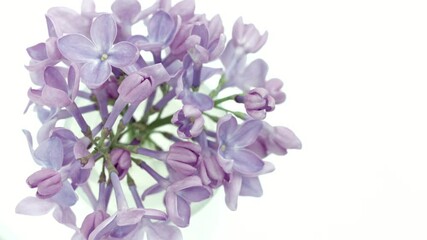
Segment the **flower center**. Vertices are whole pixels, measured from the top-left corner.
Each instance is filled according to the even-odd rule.
[[[103,61],[107,60],[109,56],[105,53],[101,55],[101,61]]]
[[[221,152],[225,152],[226,148],[226,145],[224,144],[222,144],[220,148]]]

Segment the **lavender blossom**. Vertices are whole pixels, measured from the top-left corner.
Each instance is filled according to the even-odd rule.
[[[135,35],[128,40],[133,43],[141,50],[152,51],[156,59],[155,60],[157,63],[161,61],[160,56],[160,51],[168,46],[173,39],[175,35],[180,24],[180,17],[175,20],[166,12],[162,11],[157,11],[148,22],[147,31],[148,29],[148,36],[146,37],[139,35]]]
[[[217,133],[219,162],[224,171],[228,173],[236,171],[245,174],[251,174],[259,171],[264,167],[264,162],[256,154],[245,148],[247,146],[253,143],[262,129],[262,123],[257,120],[248,120],[239,126],[235,118],[230,115],[226,115],[218,121]]]
[[[286,155],[289,149],[301,149],[301,142],[291,129],[281,126],[272,126],[265,121],[266,115],[286,99],[282,80],[267,78],[268,64],[260,58],[249,63],[249,54],[257,53],[267,40],[267,33],[261,34],[253,24],[245,24],[240,17],[234,24],[231,38],[227,43],[221,16],[215,15],[209,20],[206,15],[195,12],[195,0],[185,0],[172,4],[172,0],[157,0],[147,6],[137,0],[113,0],[110,13],[97,11],[94,0],[82,0],[81,11],[60,7],[50,8],[45,15],[48,39],[26,49],[30,59],[27,68],[33,85],[27,94],[30,100],[24,113],[33,108],[41,124],[34,144],[30,131],[24,131],[32,158],[40,168],[27,178],[27,183],[35,192],[35,197],[24,198],[15,209],[17,213],[29,215],[43,215],[53,210],[54,220],[74,230],[73,240],[130,239],[167,240],[183,240],[180,228],[189,226],[194,203],[207,200],[220,188],[224,189],[226,206],[236,211],[239,196],[260,197],[263,193],[260,176],[272,172],[275,168],[268,160],[271,154]],[[85,216],[78,228],[76,216],[70,207],[79,201],[78,192],[86,201],[90,210],[77,215]],[[159,194],[163,199],[155,209],[148,208],[147,198]],[[148,176],[155,180],[152,184],[144,178]],[[247,112],[241,112],[243,104]],[[124,184],[129,191],[123,191]]]
[[[208,198],[211,196],[212,192],[208,187],[203,186],[200,178],[196,176],[192,176],[176,182],[169,186],[166,191],[165,200],[167,212],[170,220],[178,226],[183,227],[188,226],[191,213],[190,206],[190,202],[199,202]]]
[[[105,14],[96,18],[92,24],[90,31],[92,41],[83,35],[75,34],[66,35],[58,40],[58,46],[64,57],[77,63],[84,63],[80,70],[81,72],[82,81],[90,88],[96,88],[102,85],[108,78],[112,71],[111,66],[118,67],[125,67],[135,62],[138,57],[138,50],[134,45],[128,42],[120,42],[116,44],[113,44],[117,34],[117,27],[116,23],[111,15]]]
[[[79,75],[75,67],[71,66],[68,72],[68,76],[66,81],[59,70],[54,67],[47,67],[44,73],[44,77],[45,85],[39,90],[30,89],[28,92],[28,96],[32,101],[37,103],[37,104],[60,108],[62,107],[66,107],[72,104],[77,95],[77,93],[79,86]]]

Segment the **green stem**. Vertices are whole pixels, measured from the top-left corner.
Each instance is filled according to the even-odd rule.
[[[228,113],[231,113],[237,117],[243,120],[246,120],[246,116],[245,116],[246,114],[241,112],[231,111],[226,109],[219,106],[216,106],[214,107],[220,110],[224,111]]]
[[[215,105],[216,106],[222,103],[230,100],[233,100],[239,95],[235,94],[237,95],[232,95],[227,97],[216,100],[215,101],[214,103]]]
[[[171,118],[172,120],[173,115],[170,115],[164,118],[162,118],[153,122],[147,126],[147,129],[150,130],[154,130],[154,129],[171,123]]]

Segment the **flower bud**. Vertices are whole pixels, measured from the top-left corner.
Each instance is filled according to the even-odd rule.
[[[201,152],[201,148],[200,146],[190,142],[177,142],[170,146],[169,155],[168,153],[166,160],[169,166],[176,171],[185,175],[191,175],[197,172],[196,165],[198,164],[199,158]]]
[[[199,136],[203,130],[204,122],[201,111],[195,107],[191,105],[184,105],[184,107],[173,115],[172,123],[178,126],[177,133],[179,137],[184,138],[190,138]]]
[[[119,179],[123,179],[126,174],[127,174],[128,170],[131,166],[131,161],[130,152],[119,148],[116,148],[112,150],[110,154],[112,163],[118,172]]]
[[[38,187],[36,196],[42,199],[49,198],[53,196],[61,190],[62,186],[62,182],[60,173],[52,169],[44,168],[34,173],[30,176],[27,179],[27,184],[32,188]]]
[[[274,110],[275,106],[275,101],[273,97],[269,95],[267,90],[263,88],[256,88],[254,89],[249,91],[244,97],[244,103],[247,113],[252,117],[256,119],[264,119],[266,116],[266,112],[269,112]]]

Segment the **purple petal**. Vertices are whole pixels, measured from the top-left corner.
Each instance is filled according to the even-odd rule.
[[[224,50],[225,46],[226,39],[224,34],[221,34],[218,39],[213,42],[209,45],[209,50],[210,54],[209,58],[212,60],[218,58]]]
[[[268,70],[268,66],[266,62],[260,59],[256,59],[248,65],[245,69],[244,73],[240,76],[239,77],[237,86],[241,88],[242,90],[246,90],[252,87],[264,87],[265,85],[265,81]]]
[[[65,207],[69,207],[74,205],[77,202],[78,198],[71,185],[68,181],[65,181],[64,180],[62,189],[55,195],[51,198],[53,200],[58,204],[61,206]]]
[[[107,61],[94,60],[83,65],[81,69],[81,74],[82,82],[86,84],[89,88],[94,89],[100,87],[103,83],[107,81],[111,73],[112,69],[110,65]]]
[[[161,84],[170,80],[170,76],[169,74],[161,63],[160,63],[158,64],[157,64],[145,67],[139,70],[140,74],[144,76],[150,77],[152,82],[153,86],[157,86]]]
[[[261,197],[263,193],[263,190],[260,182],[258,177],[254,177],[250,178],[243,177],[242,185],[240,191],[240,196],[244,196]]]
[[[238,198],[242,183],[242,176],[239,174],[234,173],[231,177],[231,178],[230,182],[228,182],[224,183],[225,199],[227,207],[231,210],[234,211],[238,208],[237,207]]]
[[[28,197],[19,202],[15,209],[15,213],[22,214],[34,216],[38,216],[46,214],[53,208],[54,208],[56,204],[48,200],[45,200],[34,197]]]
[[[155,222],[157,223],[152,223],[148,226],[146,231],[148,240],[183,240],[181,232],[177,227],[168,224],[163,222]]]
[[[163,11],[157,11],[153,16],[147,26],[149,39],[153,42],[160,42],[166,44],[168,43],[175,30],[175,23],[171,16],[167,13]]]
[[[138,209],[129,209],[125,211],[119,212],[117,215],[116,222],[118,226],[134,225],[140,222],[145,213],[145,209],[141,209],[137,208]]]
[[[117,227],[115,219],[117,218],[116,214],[111,216],[106,219],[93,230],[90,234],[88,240],[97,240],[106,239],[104,237],[109,235],[112,230],[116,227]]]
[[[180,196],[188,202],[199,202],[204,200],[210,197],[212,193],[209,188],[202,186],[196,186],[188,188],[187,188],[180,191],[178,194]]]
[[[240,149],[242,150],[234,151],[230,151],[228,154],[229,158],[234,160],[233,168],[234,170],[243,174],[249,174],[261,171],[264,165],[264,163],[261,158],[260,159],[257,155],[252,152],[248,150]]]
[[[141,7],[140,3],[136,0],[115,0],[111,7],[112,11],[114,14],[119,20],[119,22],[122,22],[126,24],[131,24],[136,17],[140,12],[141,11]]]
[[[35,103],[39,105],[45,105],[45,103],[42,97],[42,90],[35,89],[31,89],[31,88],[27,91],[27,95],[30,100]]]
[[[48,66],[45,71],[44,74],[44,76],[46,84],[50,86],[63,91],[63,92],[67,92],[67,85],[64,77],[58,69],[54,67]]]
[[[76,224],[76,217],[73,211],[68,207],[63,208],[63,207],[58,206],[54,211],[53,213],[53,217],[60,223],[65,225],[73,229],[77,229]]]
[[[93,42],[86,37],[82,35],[78,34],[71,34],[58,39],[58,47],[63,56],[68,59],[77,63],[81,63],[93,60],[99,60],[99,56],[100,54]]]
[[[38,44],[33,46],[26,49],[28,54],[31,58],[35,60],[40,61],[47,59],[48,57],[46,50],[46,44],[44,43],[40,43]]]
[[[90,31],[90,33],[92,40],[99,50],[101,54],[108,53],[113,44],[117,34],[117,27],[116,23],[113,18],[111,14],[103,14],[96,18],[93,22]]]
[[[155,209],[144,209],[145,211],[144,217],[146,218],[153,219],[157,220],[164,221],[167,219],[167,215],[162,211]]]
[[[46,22],[48,30],[49,37],[52,37],[57,38],[61,36],[63,34],[61,33],[56,30],[57,28],[49,16],[45,15]]]
[[[34,149],[33,151],[33,144],[32,137],[31,133],[27,130],[23,129],[25,130],[22,130],[26,138],[27,142],[29,148],[31,153],[33,153]]]
[[[228,114],[227,114],[218,121],[217,126],[217,130],[218,138],[223,141],[224,141],[231,136],[233,132],[237,129],[238,125],[237,126],[237,121],[232,115]]]
[[[37,142],[40,143],[41,143],[47,139],[48,139],[51,133],[51,130],[55,127],[57,120],[56,118],[52,118],[54,119],[50,119],[44,122],[40,129],[38,130],[37,135]]]
[[[77,33],[87,35],[91,22],[89,19],[85,18],[75,11],[71,9],[63,7],[55,7],[49,9],[46,15],[50,18],[56,28],[55,31],[61,35],[65,33]],[[56,27],[61,27],[59,28]]]
[[[171,192],[167,192],[165,196],[165,200],[167,212],[170,219],[175,224],[180,227],[184,227],[188,226],[191,213],[190,207],[189,205],[185,200]]]
[[[55,170],[59,170],[61,168],[63,161],[63,148],[62,143],[60,139],[56,137],[52,137],[41,143],[37,149],[34,152],[35,161],[40,165],[47,168],[51,168]]]
[[[233,45],[231,41],[229,41],[226,46],[224,50],[221,55],[220,59],[223,65],[226,67],[230,66],[234,58],[236,50],[234,45]]]
[[[67,93],[63,91],[53,87],[46,85],[42,90],[42,98],[44,102],[47,106],[54,107],[59,107],[59,108],[68,106],[72,103]]]
[[[200,93],[191,92],[190,90],[183,90],[187,92],[187,93],[183,99],[182,100],[184,104],[188,105],[192,105],[198,108],[199,110],[204,111],[212,109],[213,105],[213,99],[208,96],[204,94]]]
[[[224,30],[223,24],[220,16],[219,15],[215,15],[208,24],[209,33],[210,39],[218,39],[223,34]]]
[[[233,145],[233,146],[241,148],[241,147],[245,147],[253,143],[257,138],[263,128],[263,125],[261,121],[257,120],[249,120],[245,122],[244,122],[234,133],[228,141],[228,143]]]
[[[184,0],[179,2],[170,9],[170,13],[173,15],[179,15],[185,22],[194,16],[195,5],[195,1],[193,0]]]
[[[209,47],[208,46],[209,36],[209,32],[205,24],[201,24],[199,25],[195,25],[192,30],[191,35],[196,35],[200,37],[200,41],[199,45],[205,48]]]
[[[69,70],[67,79],[68,81],[68,90],[70,94],[70,97],[73,101],[77,96],[77,95],[79,88],[80,79],[80,75],[79,71],[77,67],[72,65]]]
[[[137,47],[131,43],[129,42],[121,42],[116,44],[109,50],[108,55],[107,61],[112,65],[119,68],[124,67],[125,67],[132,64],[138,59],[139,55],[139,51]]]

